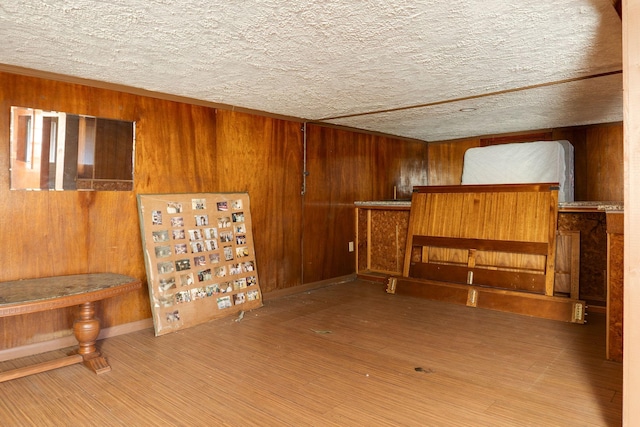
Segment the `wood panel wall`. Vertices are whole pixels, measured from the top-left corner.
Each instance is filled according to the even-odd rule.
[[[5,249],[0,257],[0,280],[6,280],[102,271],[122,273],[146,280],[137,211],[136,194],[157,193],[249,191],[256,251],[262,289],[267,292],[354,273],[355,261],[348,251],[348,242],[355,239],[354,201],[392,197],[394,185],[399,197],[410,197],[412,185],[426,184],[426,144],[310,125],[307,137],[308,187],[302,195],[304,164],[304,136],[301,123],[74,84],[0,72],[0,149],[9,154],[10,106],[15,105],[132,121],[136,121],[136,142],[133,192],[9,191],[9,156],[0,157],[0,231]],[[70,335],[75,308],[0,320],[0,350]],[[107,300],[97,307],[104,328],[150,318],[148,291],[145,286],[140,292]]]
[[[355,242],[355,210],[352,202],[357,201],[393,199],[395,185],[397,199],[410,198],[413,186],[427,184],[427,144],[420,142],[414,142],[367,134],[362,134],[340,129],[310,124],[307,128],[307,177],[303,211],[304,235],[303,275],[305,283],[323,280],[342,275],[350,274],[355,271],[355,252],[348,252],[349,242]]]

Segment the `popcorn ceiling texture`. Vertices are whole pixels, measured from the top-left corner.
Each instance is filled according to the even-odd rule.
[[[291,1],[271,0],[234,2],[215,0],[26,0],[0,3],[0,63],[112,83],[315,121],[324,119],[332,123],[425,140],[442,140],[475,135],[622,120],[622,74],[520,90],[516,89],[622,70],[621,22],[610,0],[522,0],[515,2],[476,0],[446,0]],[[478,108],[469,114],[458,111],[464,107]]]

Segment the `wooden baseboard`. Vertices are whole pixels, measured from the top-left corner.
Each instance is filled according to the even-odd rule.
[[[3,350],[0,350],[0,362],[56,350],[76,346],[78,342],[72,334],[61,338]],[[154,327],[153,322],[151,318],[138,321],[106,328],[100,331],[98,338],[100,340]]]
[[[310,283],[264,293],[263,296],[263,300],[272,299],[287,296],[320,288],[332,285],[354,281],[356,278],[356,274],[352,274]]]

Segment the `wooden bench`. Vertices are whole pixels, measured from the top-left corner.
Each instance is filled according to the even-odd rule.
[[[57,309],[76,305],[80,305],[79,316],[72,327],[79,344],[77,351],[70,355],[62,358],[0,373],[0,382],[6,381],[82,362],[90,369],[98,374],[110,371],[111,367],[97,349],[95,345],[100,329],[100,323],[95,317],[95,302],[138,289],[142,286],[141,281],[124,275],[109,273],[96,273],[0,282],[0,318]]]

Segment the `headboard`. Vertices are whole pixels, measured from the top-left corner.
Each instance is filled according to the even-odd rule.
[[[403,275],[388,277],[387,292],[407,295],[489,309],[584,324],[585,302],[573,297],[554,296],[554,281],[558,200],[558,184],[540,184],[523,184],[414,187],[408,229]]]
[[[536,293],[543,295],[553,295],[556,232],[558,201],[558,183],[548,184],[524,184],[414,187],[411,208],[403,275],[409,277],[476,285]]]

